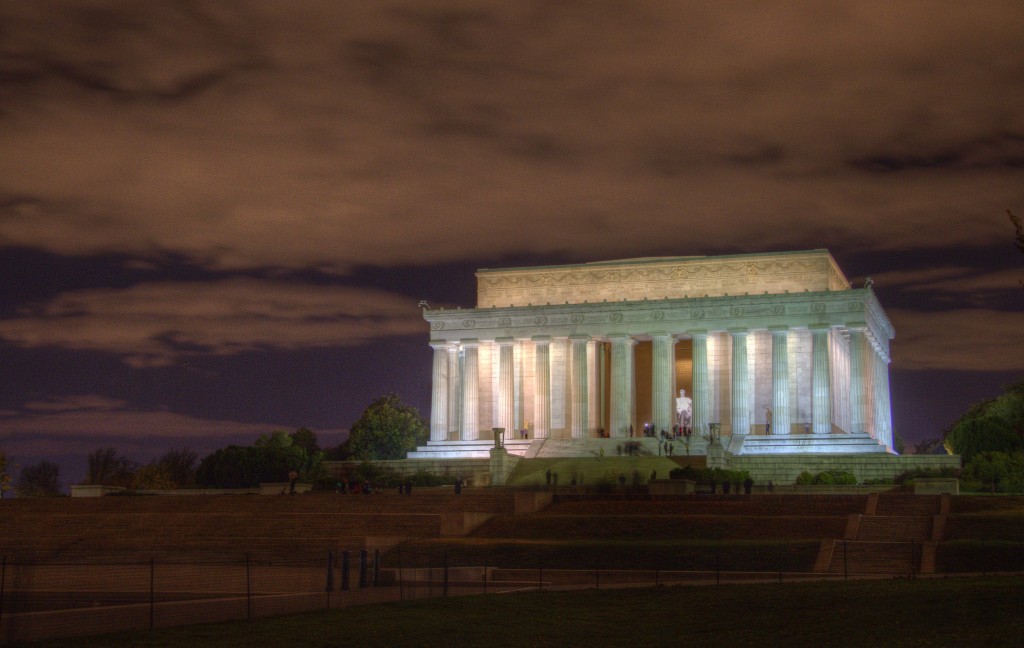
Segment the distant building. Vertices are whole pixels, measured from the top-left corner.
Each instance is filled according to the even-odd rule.
[[[539,439],[626,438],[682,428],[692,431],[695,453],[714,437],[733,454],[893,452],[888,363],[894,330],[870,286],[853,288],[826,249],[796,252],[700,257],[644,258],[570,265],[479,270],[476,309],[424,309],[434,351],[430,443],[409,456],[479,456],[494,443],[493,428],[502,428],[510,452],[523,453]]]

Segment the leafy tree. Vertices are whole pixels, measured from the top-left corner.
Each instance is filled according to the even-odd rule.
[[[113,447],[98,448],[88,455],[88,471],[86,479],[83,483],[93,485],[103,485],[127,487],[131,485],[133,473],[137,467],[135,463],[125,456],[120,456]]]
[[[158,462],[154,462],[137,469],[132,477],[131,488],[137,490],[171,490],[178,486],[167,467]]]
[[[369,405],[351,428],[348,440],[343,445],[342,453],[361,460],[403,459],[406,453],[425,443],[429,437],[429,426],[416,408],[402,403],[396,394],[389,394],[379,398]]]
[[[914,444],[914,448],[915,454],[921,455],[930,454],[942,445],[942,439],[933,438],[920,441]]]
[[[284,481],[292,467],[288,453],[279,448],[269,447],[245,447],[232,445],[221,449],[203,459],[197,471],[196,478],[197,483],[204,486],[222,488],[250,488],[258,486],[262,482],[277,482]]]
[[[9,470],[8,460],[6,454],[3,450],[0,450],[0,499],[3,499],[5,493],[11,490],[12,479]]]
[[[165,471],[176,488],[186,488],[195,484],[196,467],[198,460],[198,455],[189,449],[167,451],[156,463]]]
[[[316,434],[312,431],[304,427],[301,427],[289,436],[290,436],[294,445],[303,449],[309,456],[321,450],[318,444]]]
[[[1024,449],[1024,381],[1009,386],[1005,393],[996,398],[975,405],[955,423],[946,434],[943,443],[949,452],[961,455],[965,463],[969,463],[977,453],[988,451],[1003,452],[1012,452]]]
[[[965,468],[964,477],[969,480],[975,480],[988,488],[989,492],[1020,490],[1024,479],[1024,453],[1020,452],[1011,453],[986,451],[978,453]]]
[[[324,475],[322,463],[324,452],[317,450],[311,453],[294,442],[292,434],[281,431],[275,431],[268,435],[261,435],[252,447],[232,445],[221,449],[203,459],[196,472],[196,483],[203,486],[222,488],[249,488],[258,486],[262,482],[280,482],[286,480],[289,472],[296,469],[302,481],[312,481]]]
[[[297,432],[291,434],[281,431],[276,431],[269,435],[261,435],[257,440],[256,447],[277,448],[289,455],[289,470],[295,469],[299,474],[299,478],[304,481],[311,481],[325,475],[321,463],[325,454],[317,447],[314,433],[304,428],[300,428]],[[296,443],[296,438],[300,439],[300,443]]]
[[[45,460],[23,467],[19,475],[16,486],[16,491],[19,497],[36,497],[57,496],[61,495],[59,476],[59,465]]]

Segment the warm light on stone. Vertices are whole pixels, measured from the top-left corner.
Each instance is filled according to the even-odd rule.
[[[504,427],[510,453],[524,452],[536,440],[640,437],[645,423],[670,433],[676,420],[675,395],[683,388],[692,396],[693,451],[702,454],[713,431],[731,454],[852,453],[892,451],[888,366],[893,328],[870,287],[853,288],[826,250],[800,252],[704,257],[641,259],[533,268],[478,270],[478,308],[423,311],[430,326],[434,360],[430,444],[409,457],[470,456],[485,450],[490,429]]]

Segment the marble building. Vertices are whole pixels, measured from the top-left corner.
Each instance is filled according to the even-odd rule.
[[[893,452],[888,363],[894,330],[870,285],[854,289],[826,249],[794,252],[704,257],[658,257],[555,266],[479,270],[476,308],[423,309],[430,326],[433,359],[430,443],[409,457],[453,456],[494,441],[492,429],[502,428],[506,438],[536,444],[548,439],[627,438],[646,427],[670,432],[679,421],[677,397],[681,389],[692,400],[685,417],[696,437],[720,439],[734,453],[837,452]]]

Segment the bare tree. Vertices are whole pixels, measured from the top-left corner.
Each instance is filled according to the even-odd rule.
[[[1018,250],[1022,253],[1024,253],[1024,226],[1021,219],[1011,211],[1007,209],[1007,214],[1009,219],[1015,228],[1015,244]],[[1024,288],[1024,280],[1020,280],[1022,288]]]
[[[195,452],[187,449],[181,450],[171,450],[164,454],[157,462],[167,473],[172,482],[179,488],[188,487],[194,485],[198,456]]]
[[[16,491],[19,497],[37,497],[56,496],[61,495],[59,475],[59,465],[45,460],[24,467],[20,472],[16,487]]]
[[[1007,209],[1007,214],[1011,222],[1015,228],[1015,242],[1016,246],[1020,252],[1024,253],[1024,227],[1020,218],[1011,211]]]
[[[136,467],[134,463],[126,457],[120,456],[114,448],[108,447],[98,449],[88,455],[88,470],[87,477],[84,483],[95,485],[103,485],[130,486],[132,475]]]
[[[6,454],[3,450],[0,450],[0,498],[3,498],[5,493],[11,490],[12,478],[9,472],[8,460]]]

